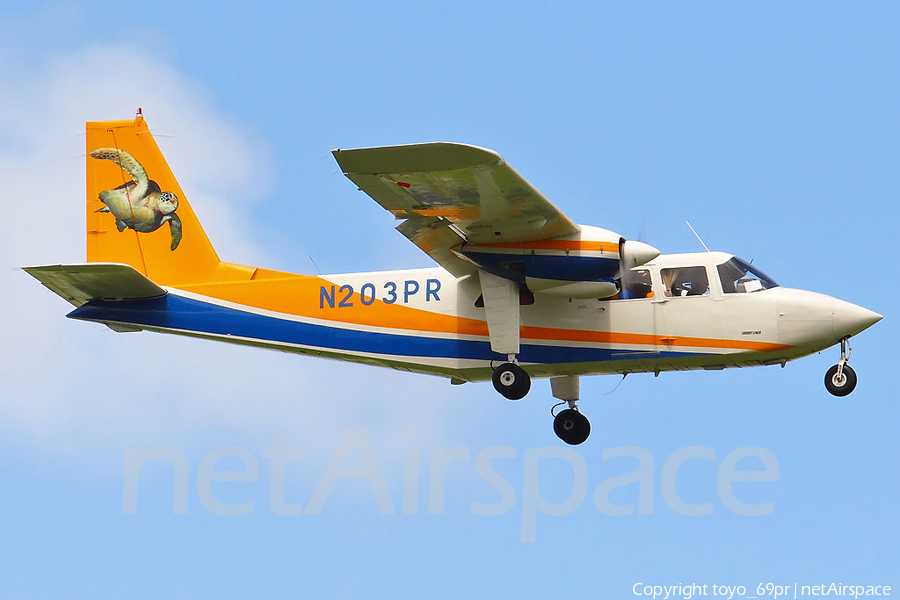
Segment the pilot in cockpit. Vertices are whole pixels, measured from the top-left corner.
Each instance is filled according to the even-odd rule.
[[[625,275],[624,288],[622,297],[628,299],[639,299],[652,297],[652,286],[649,270],[642,270],[638,271],[630,271]]]

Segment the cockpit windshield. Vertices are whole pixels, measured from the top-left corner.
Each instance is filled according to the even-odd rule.
[[[728,261],[717,266],[724,293],[748,293],[778,287],[777,283],[761,271],[737,257],[734,257]]]

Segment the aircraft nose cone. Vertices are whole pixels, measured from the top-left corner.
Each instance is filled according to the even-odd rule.
[[[840,302],[833,310],[833,331],[835,338],[839,340],[849,336],[858,334],[882,319],[882,315],[862,307],[846,302]]]

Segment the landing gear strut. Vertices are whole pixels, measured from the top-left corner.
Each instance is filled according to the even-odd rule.
[[[499,393],[508,399],[513,400],[518,400],[522,398],[529,392],[531,385],[530,377],[526,371],[515,362],[510,361],[499,366],[493,371],[492,381],[495,388]]]
[[[529,392],[531,385],[529,374],[516,362],[520,349],[520,291],[519,282],[479,269],[479,277],[491,349],[495,353],[506,356],[507,361],[493,370],[492,380],[495,390],[509,400],[519,400]],[[554,431],[561,440],[570,445],[582,444],[590,434],[590,422],[577,410],[576,403],[579,398],[579,376],[560,376],[550,378],[553,396],[563,401],[557,406],[568,404],[567,408],[557,414],[551,409],[554,419]]]
[[[517,356],[520,351],[520,319],[519,286],[518,282],[498,276],[483,270],[479,269],[479,278],[484,302],[485,314],[492,351],[507,357],[507,362],[500,365],[493,372],[492,381],[495,388],[501,395],[511,400],[519,400],[527,394],[531,386],[530,378],[527,372],[518,365]]]
[[[838,364],[833,366],[826,372],[825,379],[825,387],[832,395],[840,397],[848,395],[855,389],[857,382],[857,376],[855,372],[848,364],[852,348],[849,343],[849,339],[846,338],[841,340],[841,356]]]
[[[551,388],[553,396],[562,401],[551,409],[551,413],[554,417],[553,429],[556,434],[562,441],[570,445],[578,445],[584,442],[589,437],[591,430],[590,423],[586,417],[580,413],[576,404],[579,398],[579,380],[578,376],[551,377]],[[556,407],[565,405],[569,406],[555,414]]]

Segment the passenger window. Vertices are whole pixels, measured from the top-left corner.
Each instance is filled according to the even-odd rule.
[[[649,270],[645,269],[636,270],[632,269],[625,272],[622,278],[619,282],[620,293],[618,295],[618,299],[632,299],[653,298],[653,293],[651,279]]]
[[[709,283],[705,267],[698,266],[696,267],[690,267],[663,269],[661,271],[662,280],[665,286],[665,294],[667,297],[690,296],[697,296],[710,294]]]

